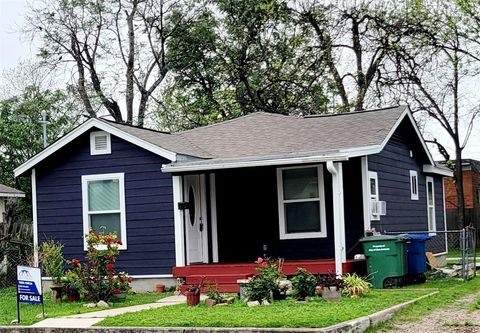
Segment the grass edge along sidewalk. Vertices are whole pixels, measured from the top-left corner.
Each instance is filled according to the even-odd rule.
[[[112,327],[77,329],[70,330],[67,332],[84,333],[111,333],[116,332],[120,333],[124,332],[132,333],[163,332],[174,333],[203,332],[207,333],[228,332],[237,332],[240,330],[245,333],[265,333],[269,332],[296,333],[331,333],[336,332],[340,333],[351,332],[362,333],[371,326],[390,319],[395,313],[408,306],[422,299],[435,295],[439,291],[434,291],[430,293],[417,298],[391,307],[377,312],[370,315],[358,318],[323,328],[237,328],[233,327],[227,328],[210,327],[198,328],[180,328],[170,327],[156,328]],[[0,333],[4,332],[15,333],[42,333],[47,332],[40,328],[26,327],[0,327]],[[60,329],[47,329],[51,333],[62,333],[67,331]]]
[[[268,306],[262,306],[250,308],[239,302],[230,306],[208,308],[203,305],[192,308],[185,305],[179,305],[166,308],[149,310],[108,318],[95,325],[106,327],[224,327],[257,327],[272,328],[279,327],[302,328],[316,328],[327,327],[359,318],[365,317],[392,307],[413,301],[428,294],[432,294],[433,289],[411,290],[404,290],[385,291],[379,290],[373,291],[365,297],[352,299],[344,298],[339,302],[326,302],[318,298],[308,302],[284,301],[278,301]]]
[[[58,303],[51,302],[49,293],[44,294],[46,319],[97,311],[105,310],[105,308],[87,308],[82,305],[91,302],[87,301],[69,303],[65,301]],[[5,325],[10,325],[11,321],[17,319],[16,300],[16,292],[14,288],[8,288],[0,289],[0,326]],[[158,293],[141,293],[128,295],[126,301],[118,303],[113,303],[109,309],[121,308],[135,305],[153,303],[162,298],[172,295],[172,293],[157,294]],[[21,304],[21,325],[29,325],[44,320],[41,316],[42,309],[40,305]]]

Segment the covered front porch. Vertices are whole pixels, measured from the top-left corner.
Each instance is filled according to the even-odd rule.
[[[362,271],[365,262],[352,259],[354,255],[362,252],[357,240],[364,235],[364,162],[362,158],[355,158],[347,161],[328,161],[303,165],[273,166],[215,170],[193,173],[174,174],[175,233],[176,237],[176,265],[173,269],[174,277],[184,278],[186,284],[196,283],[203,277],[222,286],[222,291],[238,291],[236,281],[255,274],[255,260],[259,257],[281,258],[285,260],[284,273],[291,276],[299,266],[315,274],[341,274],[345,272]]]

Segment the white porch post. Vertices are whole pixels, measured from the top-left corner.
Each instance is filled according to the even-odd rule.
[[[332,177],[333,212],[334,222],[334,235],[335,257],[335,263],[336,275],[339,276],[343,274],[343,263],[346,262],[345,230],[344,213],[343,182],[343,173],[342,164],[338,162],[327,161],[327,170],[331,173]]]
[[[174,220],[175,242],[175,248],[176,266],[181,267],[185,266],[185,233],[183,219],[183,212],[179,208],[177,203],[182,202],[182,190],[183,184],[181,176],[172,176],[173,184],[173,196]]]
[[[37,205],[37,192],[36,173],[36,169],[32,167],[31,174],[31,180],[32,202],[32,207],[33,229],[32,231],[33,235],[33,241],[34,261],[34,267],[39,267],[39,255],[38,232],[38,228]]]
[[[364,231],[371,230],[370,209],[370,186],[368,174],[368,157],[364,155],[361,159],[362,186],[363,206]]]

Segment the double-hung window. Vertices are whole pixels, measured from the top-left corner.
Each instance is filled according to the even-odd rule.
[[[121,240],[122,244],[118,249],[126,249],[126,225],[125,208],[124,173],[116,173],[114,174],[108,174],[88,175],[82,176],[82,187],[83,219],[84,233],[86,236],[91,228],[96,233],[109,233],[113,232],[117,235],[117,239]]]
[[[411,200],[417,200],[419,199],[418,192],[418,178],[417,171],[411,170],[409,171],[410,177],[410,182],[411,196]]]
[[[326,229],[325,202],[323,175],[323,166],[312,166],[310,167],[290,167],[277,169],[278,198],[279,212],[279,221],[280,239],[319,238],[327,236]]]
[[[368,174],[369,181],[370,203],[371,220],[376,221],[380,220],[380,214],[374,209],[373,208],[377,206],[377,203],[379,200],[378,179],[377,172],[369,171]]]
[[[436,232],[436,227],[435,206],[435,201],[434,182],[432,177],[426,177],[427,202],[427,212],[428,226],[428,230],[431,232]]]

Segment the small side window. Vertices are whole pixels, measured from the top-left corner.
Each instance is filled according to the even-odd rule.
[[[371,214],[371,220],[374,221],[379,221],[380,219],[380,214],[378,210],[376,209],[379,201],[378,179],[377,173],[372,171],[369,171],[369,178],[370,198],[371,202],[370,206]]]
[[[93,155],[110,154],[111,152],[111,143],[110,134],[106,132],[102,131],[95,131],[97,132],[92,132],[90,135],[90,154]]]
[[[410,171],[410,182],[411,196],[411,200],[419,200],[418,189],[418,176],[417,171],[411,170]]]

